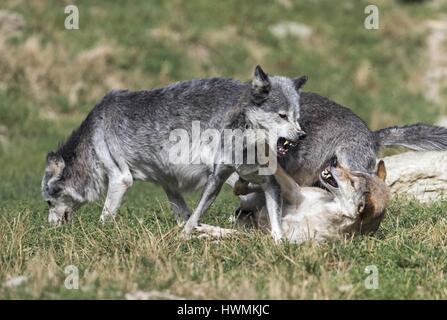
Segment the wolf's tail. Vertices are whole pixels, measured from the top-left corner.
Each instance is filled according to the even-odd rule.
[[[417,124],[412,125],[391,127],[378,130],[374,132],[375,137],[378,144],[379,148],[390,146],[402,146],[416,151],[431,150],[447,150],[447,128],[433,125]]]

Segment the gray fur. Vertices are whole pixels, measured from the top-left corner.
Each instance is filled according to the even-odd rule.
[[[259,118],[263,119],[270,125],[275,125],[281,128],[288,128],[286,139],[297,140],[303,134],[297,122],[299,115],[299,95],[294,84],[303,85],[306,81],[301,78],[293,80],[281,77],[269,77],[264,74],[250,82],[240,82],[232,79],[214,78],[180,82],[158,89],[133,92],[124,90],[110,92],[95,106],[81,125],[56,152],[49,153],[42,185],[43,198],[50,203],[49,221],[58,224],[70,218],[75,209],[84,203],[97,200],[102,193],[107,190],[107,196],[101,219],[114,215],[119,207],[124,193],[132,184],[134,179],[155,182],[165,189],[174,211],[185,219],[190,215],[181,194],[188,191],[196,190],[206,184],[214,186],[212,191],[208,190],[209,198],[204,200],[209,205],[218,194],[222,182],[216,180],[216,172],[220,170],[229,172],[235,169],[224,166],[211,167],[204,164],[175,165],[169,162],[169,150],[173,143],[168,140],[172,129],[185,129],[191,136],[191,123],[196,120],[200,121],[203,130],[210,128],[214,129],[255,127],[260,125]],[[283,110],[292,115],[289,120],[281,119],[277,113]],[[255,115],[252,119],[246,114]]]
[[[370,173],[374,173],[378,148],[374,135],[363,121],[350,110],[316,93],[302,92],[300,96],[300,124],[307,135],[288,156],[284,164],[288,172],[303,186],[310,186],[318,183],[320,174],[329,163],[332,158],[336,157],[341,165],[349,170]]]
[[[301,111],[300,122],[302,129],[308,134],[289,155],[286,160],[287,171],[302,185],[308,186],[318,184],[318,178],[320,173],[335,156],[341,165],[351,171],[357,171],[371,174],[375,172],[377,155],[380,148],[399,145],[416,150],[447,150],[447,128],[420,124],[398,127],[385,128],[374,132],[369,129],[365,122],[356,115],[349,109],[315,93],[301,92],[300,99],[300,107]]]
[[[379,147],[396,146],[402,146],[416,151],[425,150],[430,150],[434,151],[439,150],[447,150],[447,128],[438,126],[419,124],[414,124],[412,125],[391,127],[379,130],[374,132],[375,138],[379,146]]]
[[[376,170],[376,162],[380,148],[391,146],[402,146],[416,150],[447,150],[447,128],[420,124],[398,127],[387,128],[376,131],[371,131],[363,120],[362,120],[349,109],[315,93],[301,92],[300,97],[300,125],[307,135],[300,142],[295,149],[289,152],[288,156],[280,161],[282,165],[298,184],[305,186],[322,186],[320,182],[320,174],[335,158],[341,166],[352,172],[358,172],[359,177],[364,177],[362,184],[366,182],[367,176],[374,175]],[[260,210],[267,203],[263,193],[257,192],[241,197],[240,207],[236,211],[236,216],[239,221],[249,218],[252,213]]]

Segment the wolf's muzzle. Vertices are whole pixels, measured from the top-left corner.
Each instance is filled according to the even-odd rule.
[[[299,132],[298,130],[298,140],[300,140],[304,139],[307,135],[304,131],[300,130]]]

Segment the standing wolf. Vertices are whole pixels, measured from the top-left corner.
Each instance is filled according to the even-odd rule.
[[[48,153],[45,172],[42,182],[42,195],[49,205],[49,222],[59,224],[69,220],[77,208],[84,203],[96,200],[107,189],[107,195],[101,217],[102,221],[116,214],[124,194],[136,179],[155,182],[163,187],[175,213],[185,219],[191,215],[181,194],[205,186],[203,195],[194,213],[185,226],[186,233],[190,232],[197,224],[201,214],[206,211],[217,195],[228,176],[238,168],[234,165],[222,164],[215,160],[214,165],[201,164],[174,164],[168,159],[172,142],[168,140],[173,129],[182,129],[191,134],[192,121],[200,121],[201,129],[214,129],[222,132],[225,128],[238,129],[248,128],[274,130],[278,136],[278,154],[285,155],[290,146],[297,142],[304,134],[298,123],[299,113],[299,89],[306,81],[306,76],[295,79],[274,76],[269,77],[258,65],[252,81],[244,83],[232,79],[214,78],[181,82],[159,89],[135,92],[123,91],[113,91],[105,96],[93,109],[81,125],[57,151]],[[273,233],[276,239],[281,237],[280,222],[280,191],[273,178],[267,178],[264,187]]]
[[[349,109],[315,93],[303,92],[300,95],[300,104],[301,110],[300,125],[308,135],[297,146],[290,151],[285,159],[287,172],[295,178],[300,184],[308,186],[318,183],[320,174],[330,163],[335,157],[341,165],[349,170],[373,174],[376,169],[376,162],[378,151],[382,148],[392,146],[401,146],[415,150],[447,150],[447,128],[436,126],[420,124],[386,128],[376,131],[371,131],[363,120],[362,120]]]

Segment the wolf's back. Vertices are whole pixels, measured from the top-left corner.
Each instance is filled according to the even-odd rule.
[[[375,138],[379,148],[391,146],[401,146],[418,151],[428,150],[426,151],[435,150],[447,150],[447,128],[433,125],[417,124],[411,125],[390,127],[374,131]]]

